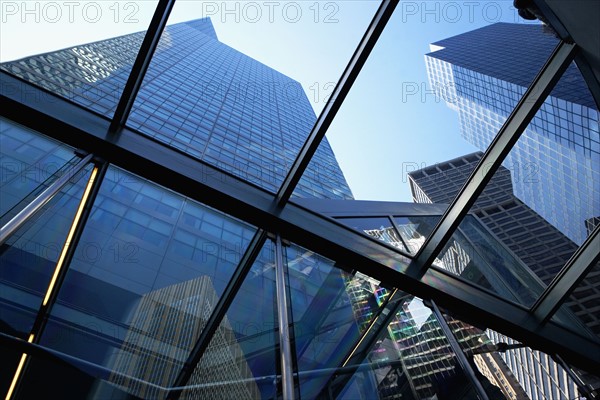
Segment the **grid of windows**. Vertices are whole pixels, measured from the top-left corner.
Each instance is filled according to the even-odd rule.
[[[573,63],[559,81],[503,163],[505,167],[521,173],[513,181],[515,195],[577,244],[581,244],[587,236],[585,220],[600,215],[600,146],[599,113],[581,75]],[[495,24],[490,26],[435,43],[437,50],[425,56],[431,86],[450,107],[458,111],[462,137],[483,151],[487,148],[557,43],[556,39],[539,25]]]
[[[257,207],[261,200],[236,203],[228,189],[240,189],[236,194],[262,195],[277,210],[261,210],[269,221],[257,222],[262,231],[251,239],[254,228],[225,214],[109,164],[119,158],[108,153],[108,162],[98,160],[87,186],[92,191],[81,194],[84,179],[74,185],[12,235],[0,254],[11,262],[2,264],[1,284],[10,291],[0,304],[11,312],[0,328],[20,349],[27,344],[13,337],[24,337],[68,361],[100,373],[80,384],[63,372],[63,364],[52,359],[50,377],[67,377],[85,394],[73,397],[74,390],[61,398],[89,396],[120,398],[129,395],[151,398],[171,397],[174,377],[189,373],[181,398],[209,397],[274,398],[286,391],[284,374],[295,368],[303,397],[387,398],[442,398],[473,397],[478,379],[495,398],[501,387],[511,392],[511,375],[502,373],[502,360],[482,357],[480,374],[468,378],[472,362],[459,362],[486,341],[482,332],[458,321],[448,321],[464,350],[457,347],[434,303],[435,315],[410,295],[392,299],[384,283],[353,270],[416,284],[437,295],[448,285],[450,298],[465,302],[482,315],[494,315],[473,303],[481,297],[489,301],[495,297],[432,267],[427,272],[436,282],[396,274],[399,265],[412,263],[413,256],[401,255],[369,238],[353,235],[332,221],[291,203],[282,215],[276,197],[240,180],[220,187],[189,176],[184,179],[192,188],[160,181],[195,198],[197,188],[222,191],[217,197],[245,208]],[[277,166],[264,173],[263,156],[284,165],[295,157],[315,119],[305,97],[291,103],[289,92],[267,88],[272,79],[290,83],[286,90],[300,87],[294,82],[219,43],[206,19],[168,28],[155,58],[158,70],[150,71],[134,111],[146,115],[137,128],[145,137],[123,127],[124,139],[152,146],[193,168],[202,164],[187,155],[203,159],[267,189],[276,189],[286,173]],[[489,280],[495,290],[506,277],[523,278],[511,268],[512,255],[471,216],[467,217],[434,263],[438,267],[448,266],[459,274],[478,273],[477,280]],[[186,68],[208,63],[207,74],[222,67],[234,75],[217,74],[207,83],[198,79],[192,86],[211,98],[206,102],[192,89],[176,101],[194,100],[190,110],[180,111],[170,100],[188,86],[188,80],[169,80],[160,72],[184,65],[188,56],[195,57],[193,50],[168,58],[180,37],[213,50],[208,60],[200,57]],[[432,229],[430,217],[424,217],[410,213],[370,227],[368,234],[414,255]],[[314,157],[326,164],[306,174],[295,194],[339,198],[351,196],[328,145]],[[538,224],[525,208],[507,196],[510,174],[500,168],[501,185],[488,187],[488,196],[502,197],[502,204],[487,204],[478,211],[481,219],[514,209],[516,218],[532,230]],[[20,239],[44,240],[54,234],[66,250],[66,265],[60,273],[55,256],[29,263],[14,252]],[[119,75],[113,64],[99,60],[93,43],[83,52],[72,52],[104,68],[92,87]],[[412,176],[411,183],[441,171],[457,181],[461,175],[453,170],[478,160],[474,155]],[[38,375],[38,365],[33,361],[13,376],[23,382],[18,395],[27,398]],[[268,234],[304,240],[299,233],[308,233],[307,247],[327,252],[335,262],[277,238],[278,259]],[[469,230],[477,245],[486,246],[485,257],[466,251],[463,232]],[[527,372],[536,378],[536,385],[548,390],[551,381],[529,360]],[[221,205],[205,195],[206,202],[250,221],[248,214]],[[506,310],[523,311],[512,303],[495,298],[507,324]],[[2,388],[17,363],[11,360],[2,366]],[[162,168],[146,159],[142,164],[183,177],[182,170]],[[38,307],[44,291],[55,293],[48,308]],[[208,318],[212,329],[202,342],[195,342]],[[303,228],[301,218],[323,224],[324,229]],[[206,120],[207,136],[181,130],[201,126]],[[56,287],[46,284],[54,266],[59,276]],[[73,210],[82,198],[83,219],[73,218]],[[239,83],[263,82],[258,93]],[[105,145],[122,151],[121,144],[105,136]],[[154,139],[182,150],[186,155],[156,145]],[[471,299],[450,293],[460,287],[471,293]],[[74,243],[63,237],[73,221]],[[448,193],[452,186],[442,180],[433,183]],[[97,112],[111,105],[100,100],[92,106]],[[328,247],[339,249],[346,256],[343,263]],[[107,122],[98,116],[78,109],[86,118]],[[504,277],[493,275],[499,266],[509,273]],[[528,326],[523,332],[537,338],[537,331]],[[267,155],[267,147],[273,147],[282,154]],[[188,121],[197,110],[201,115],[193,124]],[[526,323],[535,319],[531,312],[524,312]],[[29,317],[35,318],[34,327],[22,322]],[[216,90],[202,87],[219,80]],[[149,180],[164,178],[142,171]],[[286,340],[292,340],[293,351],[285,350]],[[426,201],[433,200],[425,190],[419,191]],[[163,87],[173,89],[172,96],[164,96]],[[84,59],[82,70],[95,69]],[[508,232],[514,238],[521,232],[514,228]],[[354,243],[366,251],[349,250]],[[349,254],[362,261],[354,266]],[[285,212],[298,213],[288,221]],[[290,317],[293,323],[276,327]],[[538,361],[549,371],[547,359]],[[420,210],[441,210],[431,205]],[[567,346],[580,359],[588,359]],[[282,287],[290,296],[280,297]]]
[[[128,126],[199,159],[207,162],[270,191],[277,190],[317,119],[300,83],[218,41],[210,19],[206,18],[168,26],[162,36],[128,120]],[[112,116],[144,35],[141,32],[3,64],[2,69],[106,116]],[[295,196],[350,199],[352,195],[329,144],[325,138],[295,192]],[[182,52],[182,43],[194,43]]]

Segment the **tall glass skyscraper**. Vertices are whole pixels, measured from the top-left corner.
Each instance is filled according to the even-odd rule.
[[[2,273],[1,307],[2,331],[26,339],[36,331],[37,343],[113,370],[104,380],[93,383],[82,377],[82,386],[99,398],[165,398],[194,347],[195,342],[219,300],[256,229],[251,226],[112,165],[105,173],[87,223],[57,296],[57,302],[42,329],[37,325],[38,307],[50,282],[71,217],[91,175],[90,167],[72,178],[71,185],[56,197],[34,221],[9,238],[1,251]],[[209,18],[167,26],[130,115],[127,125],[144,135],[244,179],[264,189],[276,192],[317,119],[301,84],[219,41]],[[240,291],[235,304],[220,324],[188,384],[194,386],[181,397],[272,398],[276,380],[276,330],[273,249],[268,240]],[[112,117],[145,32],[140,32],[1,64],[3,70],[107,117]],[[341,324],[333,332],[316,317],[318,306],[331,307],[343,297],[348,305],[350,301],[344,290],[348,275],[307,251],[291,246],[287,250],[295,321],[305,331],[296,333],[298,366],[307,369],[339,363],[344,351],[329,355],[315,349],[320,341],[346,340],[349,347],[361,332],[350,307],[342,307],[328,323]],[[2,210],[3,223],[77,162],[73,150],[3,118],[2,123]],[[351,199],[353,195],[325,138],[293,195],[300,197]],[[303,390],[316,395],[328,381],[328,375],[320,375],[305,385]],[[8,380],[17,365],[8,361],[2,374]],[[29,371],[37,369],[38,360],[31,360]]]
[[[600,215],[600,144],[599,113],[592,97],[576,66],[572,63],[505,160],[503,165],[517,174],[513,180],[515,195],[578,245],[582,244],[588,233],[586,222]],[[541,25],[499,23],[433,43],[430,52],[425,58],[430,85],[449,107],[458,112],[462,137],[483,151],[487,148],[557,43],[557,39]]]
[[[272,191],[278,188],[317,119],[304,91],[298,82],[230,47],[219,42],[209,17],[168,26],[162,37],[128,120],[128,125],[146,135]],[[112,116],[145,33],[140,32],[1,64],[2,69],[108,117]],[[352,195],[328,142],[325,138],[296,192],[296,196],[349,199]]]
[[[147,34],[137,33],[2,64],[0,91],[9,108],[1,109],[0,188],[2,195],[0,246],[0,390],[10,399],[39,397],[40,386],[57,398],[136,399],[258,398],[273,399],[470,399],[487,391],[489,399],[520,398],[522,391],[481,331],[442,314],[447,311],[463,312],[465,304],[486,317],[508,309],[521,314],[539,293],[511,254],[470,214],[464,221],[491,248],[486,256],[467,260],[467,239],[460,230],[455,253],[442,255],[426,273],[439,281],[439,266],[448,265],[488,285],[481,291],[476,284],[459,293],[463,281],[446,274],[443,285],[428,283],[407,272],[444,209],[435,205],[345,201],[352,196],[328,143],[317,138],[327,129],[319,124],[299,83],[220,42],[209,20],[203,19],[166,27],[146,74],[130,71],[143,38],[160,36],[157,20],[165,21],[169,11],[161,1]],[[575,345],[563,346],[554,331],[590,342],[551,321],[548,343],[576,359],[594,359]],[[129,96],[123,90],[126,80],[145,77],[129,115],[115,119],[117,104]],[[365,35],[346,72],[351,73],[361,63],[379,28]],[[502,322],[533,341],[542,335],[529,313],[526,330],[514,325],[511,314]],[[383,2],[371,25],[382,29],[396,2]],[[294,165],[301,182],[284,178],[296,156],[307,169]],[[479,305],[479,299],[493,299],[499,308],[491,311]],[[321,143],[316,153],[300,152],[302,145]],[[295,191],[294,202],[274,193]],[[344,71],[341,87],[352,81]],[[492,297],[493,282],[503,285]]]

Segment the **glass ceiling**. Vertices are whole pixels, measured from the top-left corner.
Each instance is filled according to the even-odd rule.
[[[202,321],[181,354],[164,361],[165,376],[130,376],[160,388],[125,390],[131,396],[154,398],[173,395],[169,387],[194,384],[195,389],[175,389],[177,397],[193,397],[216,384],[207,372],[224,347],[245,359],[231,378],[277,377],[277,388],[258,381],[242,389],[261,397],[294,396],[286,391],[285,370],[292,367],[297,377],[307,374],[293,390],[297,396],[314,397],[327,387],[337,395],[351,398],[366,376],[387,376],[389,369],[356,370],[344,378],[326,379],[313,371],[344,367],[361,343],[380,343],[360,351],[373,363],[392,345],[365,327],[391,324],[378,316],[392,303],[372,301],[364,323],[321,319],[313,335],[298,331],[290,354],[285,354],[277,326],[283,311],[270,306],[282,302],[273,272],[282,266],[271,241],[277,235],[298,244],[283,243],[291,321],[317,323],[305,315],[322,295],[331,310],[353,301],[319,291],[332,273],[348,284],[359,272],[390,290],[402,289],[457,313],[470,309],[472,324],[496,316],[489,328],[561,351],[569,361],[580,365],[600,359],[596,280],[600,243],[600,136],[598,107],[574,58],[576,48],[548,25],[523,20],[509,2],[459,3],[334,2],[232,3],[150,1],[80,4],[76,7],[35,2],[3,3],[2,92],[11,105],[2,112],[3,189],[11,202],[2,216],[2,244],[13,251],[31,246],[58,250],[37,258],[26,278],[13,272],[14,253],[4,252],[3,275],[20,293],[2,337],[21,337],[26,346],[40,346],[121,374],[103,380],[99,387],[130,388],[118,380],[129,372],[115,367],[131,336],[163,329],[144,325],[142,306],[148,297],[177,297],[162,288],[174,288],[200,264],[200,280],[209,276]],[[57,167],[46,177],[29,178],[21,188],[11,176],[23,163],[3,148],[5,143],[24,155],[37,149],[20,145],[14,120],[94,157],[67,186],[57,178],[74,164],[67,149],[34,133],[41,155],[24,158],[28,172],[47,155]],[[65,323],[76,332],[120,328],[129,333],[93,333],[93,351],[53,339]],[[485,390],[446,331],[455,359],[448,368],[460,370],[453,383],[466,379],[480,398]],[[66,40],[48,40],[49,48],[31,47],[5,38],[31,36],[29,29],[44,29]],[[321,335],[350,344],[318,365],[317,339]],[[113,305],[84,291],[103,280],[117,288]],[[270,294],[269,313],[246,308],[261,289]],[[257,336],[241,335],[240,327],[260,314]],[[22,357],[18,369],[39,369],[37,358]],[[89,26],[89,36],[73,38],[73,28]],[[53,233],[47,217],[61,219],[60,232]],[[133,249],[136,262],[126,270],[120,269]],[[43,118],[22,119],[19,107]],[[415,385],[404,360],[404,377]],[[275,361],[262,371],[264,356]],[[412,387],[414,398],[429,396]],[[278,358],[292,355],[290,366]],[[599,383],[588,377],[583,386]],[[96,318],[114,325],[97,325]]]

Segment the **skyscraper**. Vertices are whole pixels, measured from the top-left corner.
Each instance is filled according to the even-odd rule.
[[[578,245],[588,236],[586,221],[600,215],[600,143],[599,114],[593,98],[576,66],[572,63],[503,163],[505,167],[514,171],[514,193],[521,200]],[[557,39],[541,25],[532,25],[499,23],[433,43],[425,58],[430,85],[449,107],[458,112],[462,137],[483,151],[486,149],[557,44]]]
[[[56,138],[81,148],[73,158],[73,149],[48,138],[55,129],[41,126],[27,128],[14,122],[15,114],[2,119],[3,151],[27,171],[36,172],[38,161],[53,158],[62,173],[77,164],[81,172],[3,241],[0,255],[2,266],[0,298],[3,348],[7,350],[0,377],[3,390],[21,378],[16,397],[32,398],[39,386],[54,388],[53,395],[63,398],[88,398],[99,385],[112,385],[115,398],[149,397],[168,392],[172,397],[223,396],[251,394],[278,399],[285,386],[284,373],[291,373],[288,382],[304,398],[327,397],[373,398],[384,388],[392,399],[394,374],[387,374],[395,361],[372,365],[367,357],[354,357],[356,348],[375,341],[368,334],[380,331],[389,308],[371,295],[353,297],[350,283],[363,278],[354,271],[370,263],[358,252],[358,260],[329,253],[329,248],[342,249],[336,238],[318,238],[327,230],[361,242],[376,255],[389,257],[385,267],[402,268],[411,259],[356,234],[300,205],[271,202],[273,194],[256,187],[274,190],[293,154],[287,154],[305,134],[306,98],[289,95],[299,85],[216,41],[212,28],[199,21],[168,28],[128,121],[116,133],[102,123],[109,122],[83,105],[109,118],[136,50],[136,34],[26,59],[4,67],[30,83],[0,73],[4,79],[32,89],[41,84],[84,107],[49,96],[85,124],[79,131],[86,139],[74,144],[69,137]],[[326,161],[307,173],[296,195],[344,198],[349,195],[330,151],[316,153]],[[46,185],[56,189],[57,172],[44,175],[6,174],[15,188],[25,181],[9,212],[15,212],[31,202]],[[307,229],[309,240],[291,234],[303,221],[285,222],[286,214],[296,206],[306,222],[311,215],[330,228]],[[469,381],[458,360],[463,351],[445,345],[443,365],[464,376],[465,390]],[[369,232],[400,245],[423,243],[419,234],[404,239],[396,228]],[[105,148],[126,142],[140,144],[120,159]],[[443,388],[445,375],[435,366],[426,372]],[[218,368],[195,380],[195,368],[225,367],[222,375]],[[449,338],[438,329],[424,328],[436,340]],[[227,175],[199,161],[211,163],[250,182]],[[223,180],[219,182],[202,175],[204,167]],[[85,136],[99,126],[103,132],[95,139]],[[365,345],[357,355],[378,353]],[[419,397],[435,393],[433,387],[424,387]],[[187,167],[185,180],[179,172],[165,169]],[[38,351],[30,355],[27,341]],[[314,252],[327,252],[328,260]],[[248,210],[244,214],[230,204]],[[289,338],[292,350],[284,349]],[[369,276],[367,284],[379,282]]]
[[[202,329],[216,305],[256,229],[115,166],[109,166],[58,297],[62,310],[80,310],[61,316],[51,314],[40,343],[115,371],[96,394],[109,393],[114,397],[163,398],[189,356]],[[155,140],[222,169],[270,191],[276,191],[317,119],[301,84],[219,41],[209,18],[167,26],[128,120],[128,126]],[[189,378],[188,384],[196,386],[184,396],[213,395],[221,398],[271,396],[277,382],[272,247],[267,243],[240,291],[238,305],[222,320],[199,366],[202,377]],[[105,116],[112,117],[145,31],[1,64],[3,70]],[[35,329],[38,302],[24,300],[29,292],[40,300],[50,281],[61,239],[90,172],[89,168],[72,179],[73,185],[47,206],[44,215],[8,240],[1,253],[5,282],[1,292],[4,322],[25,338]],[[2,215],[4,221],[51,182],[78,162],[73,150],[6,120],[2,120]],[[294,194],[300,196],[348,199],[353,197],[326,138]],[[301,282],[308,280],[311,288],[318,287],[327,275],[306,265],[305,256],[298,264],[303,270],[296,272],[297,294],[310,304],[317,292]],[[320,362],[310,348],[314,337],[298,337],[300,362],[316,365]],[[335,315],[348,321],[346,330],[339,329],[337,335],[357,336],[350,309]],[[329,271],[331,281],[339,280],[339,290],[343,290],[342,270]],[[306,317],[301,322],[312,334],[321,328]],[[200,304],[201,311],[183,311],[178,303]],[[306,310],[297,305],[294,313],[299,319]],[[16,307],[9,297],[23,300]]]
[[[116,352],[111,368],[114,372],[109,380],[110,384],[141,398],[165,399],[169,393],[128,377],[144,377],[145,382],[167,388],[175,377],[193,346],[193,338],[198,336],[210,315],[212,304],[216,303],[217,297],[209,278],[201,277],[166,287],[143,295],[131,318],[131,325],[123,342],[123,347]],[[188,384],[196,387],[186,393],[182,398],[259,398],[260,393],[240,347],[234,338],[234,331],[225,318],[201,364],[196,367]],[[115,398],[110,392],[96,393],[99,398]]]
[[[551,282],[578,246],[514,195],[510,170],[500,167],[471,210],[484,225],[547,285]],[[531,399],[560,398],[571,398],[577,395],[577,388],[562,369],[558,368],[554,360],[546,354],[530,349],[523,348],[502,353],[502,357]],[[482,156],[482,152],[476,152],[409,173],[409,181],[415,202],[450,203],[474,169]],[[568,305],[574,313],[582,321],[573,321],[582,331],[588,329],[596,334],[600,333],[600,324],[594,311],[600,304],[600,292],[594,284],[586,280],[587,284],[581,285],[574,293]],[[488,329],[487,335],[495,343],[503,342],[513,344],[513,340]],[[597,386],[599,382],[593,377],[587,377],[588,383]],[[589,279],[595,279],[597,272],[593,272]]]
[[[218,41],[209,17],[168,26],[161,39],[128,120],[128,125],[142,133],[272,191],[279,186],[317,118],[300,83]],[[139,32],[1,64],[2,69],[108,117],[112,116],[145,33]],[[328,142],[325,138],[297,191],[296,196],[350,199],[352,195]]]

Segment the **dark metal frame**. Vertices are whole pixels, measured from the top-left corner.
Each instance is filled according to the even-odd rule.
[[[398,2],[397,0],[383,0],[373,19],[349,62],[308,137],[291,167],[278,192],[276,203],[277,207],[283,207],[289,199],[313,156],[317,150],[326,132],[350,90],[353,84],[389,20]]]
[[[55,267],[60,269],[57,273],[54,284],[49,287],[46,294],[48,299],[46,303],[41,303],[29,335],[34,335],[34,339],[32,343],[38,344],[47,324],[50,313],[58,297],[58,294],[69,270],[70,263],[75,255],[76,245],[79,241],[82,235],[87,221],[92,211],[93,205],[97,196],[108,167],[108,163],[102,162],[97,171],[92,182],[93,170],[87,181],[87,185],[90,189],[87,194],[85,187],[80,200],[81,212],[78,219],[74,213],[74,219],[72,223],[73,234],[71,238],[65,237],[66,242],[63,244],[64,256],[61,262],[59,258]],[[14,388],[14,395],[18,394],[22,379],[28,368],[30,359],[28,357],[25,362],[19,375],[15,375],[16,384]],[[87,164],[90,158],[88,154],[78,165]]]
[[[537,301],[531,308],[532,313],[542,321],[546,321],[552,317],[577,286],[596,265],[600,260],[600,226],[598,226],[557,275]]]
[[[487,394],[483,388],[480,381],[478,380],[472,367],[456,338],[449,326],[444,316],[436,304],[432,300],[431,305],[431,309],[435,315],[441,329],[448,340],[450,346],[457,358],[457,360],[469,381],[473,386],[480,400],[489,400]]]
[[[578,47],[561,41],[519,102],[490,145],[448,209],[415,257],[406,274],[419,278],[423,276],[445,245],[491,179],[549,94],[575,56]]]
[[[118,132],[125,124],[132,108],[149,66],[160,39],[165,28],[170,14],[176,1],[174,0],[159,0],[158,4],[135,61],[114,114],[109,130],[112,132]]]
[[[600,367],[600,346],[597,341],[583,337],[549,320],[541,331],[539,322],[524,308],[477,289],[456,278],[430,268],[420,280],[397,271],[406,267],[404,256],[354,231],[331,219],[290,202],[276,215],[272,213],[275,195],[176,150],[160,144],[125,127],[118,137],[110,137],[108,131],[109,121],[32,85],[21,81],[5,73],[0,73],[3,106],[1,114],[68,144],[94,153],[116,165],[139,175],[148,177],[159,184],[271,232],[279,232],[283,237],[333,260],[339,265],[358,270],[389,285],[427,299],[433,299],[447,309],[464,315],[465,321],[480,325],[484,323],[521,341],[534,343],[549,353],[560,353],[570,362]],[[28,115],[26,120],[17,118],[18,115]]]
[[[598,244],[598,230],[583,244],[581,249],[532,309],[522,307],[479,289],[443,272],[429,268],[431,264],[547,96],[576,54],[576,45],[561,42],[479,163],[475,170],[430,237],[408,267],[405,262],[406,257],[389,248],[369,239],[331,219],[288,201],[294,189],[397,4],[396,0],[384,0],[327,104],[277,194],[270,193],[234,176],[129,129],[125,122],[175,0],[161,0],[141,49],[114,117],[110,121],[48,92],[0,71],[1,115],[70,145],[103,158],[111,163],[257,226],[258,230],[201,335],[183,370],[179,374],[174,386],[183,386],[200,358],[270,232],[278,233],[284,238],[381,281],[385,284],[437,302],[467,322],[492,328],[549,353],[559,353],[570,363],[600,369],[600,344],[597,338],[584,337],[552,321],[551,317],[573,287],[595,263],[594,249]]]

